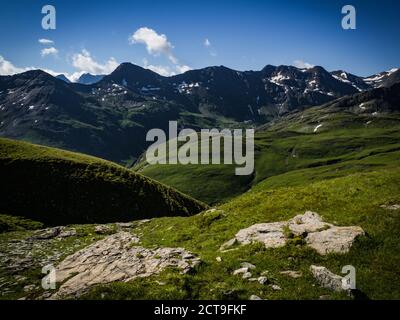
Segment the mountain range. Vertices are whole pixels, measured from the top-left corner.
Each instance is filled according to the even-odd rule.
[[[259,71],[237,71],[221,66],[192,70],[176,76],[164,77],[150,70],[128,63],[123,63],[111,74],[104,76],[83,75],[78,83],[67,83],[63,77],[56,78],[40,70],[31,71],[11,76],[0,76],[0,136],[28,141],[85,153],[128,165],[132,164],[147,147],[145,136],[148,130],[154,128],[167,129],[169,120],[178,120],[180,127],[188,127],[196,129],[206,127],[259,126],[284,116],[285,114],[330,102],[339,98],[382,87],[388,87],[400,80],[400,69],[395,69],[365,78],[342,71],[329,72],[318,66],[307,69],[301,69],[291,66],[276,66],[268,65]]]
[[[399,214],[400,150],[400,93],[399,70],[393,70],[364,78],[342,71],[328,72],[320,67],[305,69],[267,66],[261,71],[238,72],[224,67],[211,67],[167,78],[132,64],[124,64],[94,84],[68,83],[39,70],[0,78],[0,135],[38,143],[42,145],[0,138],[0,251],[1,299],[172,299],[287,300],[310,299],[396,299],[400,297],[398,276],[400,232]],[[235,176],[235,165],[171,165],[149,164],[141,155],[146,148],[145,135],[150,128],[167,128],[169,120],[178,120],[180,128],[255,127],[254,148],[254,173],[248,176]],[[314,268],[326,269],[322,279],[341,279],[340,272],[347,264],[357,269],[357,290],[338,291],[313,273]],[[42,266],[57,265],[57,276],[67,270],[68,280],[59,280],[57,295],[42,290]],[[130,169],[96,157],[61,149],[77,150],[128,165]],[[173,266],[185,265],[189,260],[202,263],[180,272]],[[311,246],[312,235],[318,235],[320,245]],[[326,244],[341,251],[319,251]],[[124,278],[128,274],[139,274],[138,278]],[[354,230],[363,231],[355,236],[351,235]],[[274,247],[266,246],[272,238]],[[283,245],[274,245],[283,238]]]
[[[76,82],[76,83],[85,84],[93,84],[100,81],[105,75],[93,75],[89,73],[85,73],[81,75]],[[71,82],[64,74],[61,74],[56,76],[56,78],[57,78],[64,81],[68,83],[72,83]]]

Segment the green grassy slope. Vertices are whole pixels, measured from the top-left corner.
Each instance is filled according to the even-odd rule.
[[[145,165],[144,160],[135,167],[138,171],[145,175],[172,186],[196,198],[211,204],[224,202],[244,192],[261,181],[268,178],[289,172],[298,175],[298,179],[290,179],[280,184],[288,183],[293,184],[302,176],[312,181],[312,177],[305,177],[302,170],[310,168],[317,168],[326,173],[317,175],[324,179],[343,176],[353,172],[374,170],[391,164],[399,159],[400,142],[400,115],[395,113],[378,115],[350,113],[345,110],[332,110],[328,108],[313,108],[303,112],[288,116],[256,132],[255,141],[255,172],[253,176],[241,177],[234,175],[235,165]],[[316,133],[314,130],[319,124],[323,124]]]
[[[211,215],[202,213],[193,217],[179,218],[158,218],[134,230],[135,233],[143,233],[142,242],[147,246],[162,246],[183,247],[192,251],[201,257],[203,263],[194,274],[182,276],[172,271],[166,272],[159,276],[126,283],[118,283],[94,288],[85,298],[120,299],[248,299],[250,295],[255,294],[266,299],[317,299],[322,295],[327,295],[332,299],[349,299],[346,295],[332,292],[317,285],[309,270],[311,264],[323,265],[339,275],[344,265],[353,265],[356,269],[357,287],[360,291],[358,297],[373,299],[400,299],[400,275],[397,267],[400,262],[400,212],[384,209],[381,205],[400,203],[400,167],[393,167],[365,173],[358,173],[329,180],[303,184],[293,187],[281,187],[271,190],[267,181],[261,183],[254,189],[220,207],[224,212]],[[241,229],[256,223],[279,221],[288,219],[307,210],[313,210],[321,214],[326,221],[340,225],[360,225],[368,234],[354,244],[349,253],[344,255],[332,254],[321,256],[311,249],[294,243],[278,249],[265,249],[262,245],[254,244],[240,247],[236,250],[223,253],[217,251],[219,247]],[[231,274],[244,261],[254,264],[256,268],[252,273],[256,276],[265,271],[270,282],[280,286],[283,290],[275,291],[270,287],[246,280]],[[295,270],[303,272],[302,278],[293,279],[279,273],[285,270]],[[216,260],[217,256],[222,258],[221,263]]]
[[[25,217],[48,224],[60,224],[122,221],[160,216],[187,215],[194,214],[204,209],[205,205],[171,188],[117,165],[97,158],[46,147],[4,139],[0,139],[0,184],[1,192],[0,213],[5,214]]]
[[[175,270],[167,270],[159,275],[132,281],[128,283],[116,283],[94,287],[83,299],[248,299],[253,293],[265,299],[317,299],[322,295],[327,295],[331,299],[350,299],[347,295],[321,288],[314,280],[309,270],[311,264],[322,265],[339,275],[343,266],[352,264],[356,269],[356,279],[360,297],[372,299],[400,299],[400,275],[398,267],[400,263],[400,219],[399,210],[387,210],[382,205],[400,204],[400,166],[396,165],[367,172],[355,173],[322,181],[311,182],[305,178],[292,186],[271,186],[270,179],[263,181],[249,191],[219,207],[217,213],[202,213],[188,217],[169,217],[155,218],[145,224],[134,224],[131,232],[141,235],[141,243],[146,247],[182,247],[193,252],[201,258],[202,264],[189,274],[183,275]],[[349,252],[343,255],[333,254],[321,256],[310,248],[294,242],[277,249],[266,249],[260,244],[241,246],[235,250],[223,253],[218,250],[222,244],[233,237],[239,230],[258,223],[286,220],[307,210],[316,211],[328,222],[340,225],[357,225],[363,228],[367,235],[357,240]],[[255,277],[266,271],[270,283],[278,285],[283,289],[275,292],[270,286],[248,281],[231,273],[239,268],[241,262],[249,262],[257,266],[252,272]],[[78,236],[58,241],[56,247],[67,248],[79,244],[72,252],[99,239],[93,237],[93,225],[77,226]],[[10,239],[24,239],[31,235],[33,231],[18,231],[0,234],[0,248],[7,245]],[[36,283],[40,285],[41,273],[39,269],[23,272],[27,284]],[[280,273],[286,270],[302,271],[303,276],[295,280]],[[27,294],[15,287],[15,292],[1,298],[19,298]],[[319,176],[321,168],[309,168],[307,175]],[[3,278],[12,280],[15,275],[3,272],[0,265],[0,274]],[[39,254],[47,256],[54,248],[49,247]],[[273,177],[278,180],[291,172]]]

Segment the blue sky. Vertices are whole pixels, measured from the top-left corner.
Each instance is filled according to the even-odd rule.
[[[62,0],[57,1],[11,0],[1,0],[0,25],[0,74],[20,72],[32,68],[42,68],[50,72],[65,73],[72,78],[82,72],[109,73],[118,63],[129,62],[150,68],[163,74],[179,73],[190,68],[195,69],[213,65],[222,65],[239,70],[258,70],[268,64],[278,65],[282,64],[293,65],[300,64],[320,65],[329,70],[343,69],[361,76],[366,76],[400,66],[400,23],[398,18],[400,3],[396,0],[364,1],[319,1],[305,0],[253,1],[249,0],[213,1],[117,1]],[[57,12],[57,30],[43,30],[41,26],[41,8],[47,4],[55,5]],[[347,4],[353,4],[357,11],[357,30],[343,30],[341,26],[341,8]],[[45,44],[39,43],[38,39],[47,39],[54,42]]]

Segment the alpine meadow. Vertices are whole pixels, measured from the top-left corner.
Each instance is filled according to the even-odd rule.
[[[357,2],[344,6],[339,0],[316,4],[309,1],[253,1],[189,3],[177,1],[148,4],[131,1],[74,4],[58,0],[45,6],[39,1],[8,1],[0,18],[0,300],[179,300],[175,310],[159,304],[155,314],[190,317],[183,300],[400,300],[400,44],[393,40],[400,32],[398,19],[399,5],[389,1]],[[381,17],[374,18],[379,7]]]

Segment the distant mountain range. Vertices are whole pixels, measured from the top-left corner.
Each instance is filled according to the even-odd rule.
[[[76,82],[77,83],[90,85],[100,81],[105,75],[93,75],[89,73],[85,73],[81,75]],[[71,82],[64,74],[61,74],[55,77],[57,78],[64,81],[68,83],[72,83]]]
[[[104,76],[82,75],[80,82],[92,84],[69,83],[61,75],[56,78],[40,70],[29,71],[21,74],[0,77],[0,136],[20,139],[82,152],[118,162],[132,163],[147,147],[145,140],[146,132],[152,128],[167,129],[169,120],[178,120],[181,127],[189,127],[193,128],[238,126],[247,125],[256,126],[264,124],[287,113],[326,103],[347,95],[351,95],[381,87],[389,87],[400,80],[400,69],[395,69],[365,78],[356,76],[344,71],[327,72],[322,66],[303,70],[292,66],[274,66],[268,65],[260,71],[237,71],[221,66],[189,71],[183,74],[170,77],[164,77],[154,72],[129,63],[123,63],[110,75]]]

